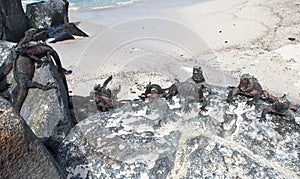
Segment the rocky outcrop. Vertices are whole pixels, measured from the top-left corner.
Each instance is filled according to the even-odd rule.
[[[33,133],[25,122],[14,109],[11,104],[7,101],[0,97],[0,159],[1,163],[0,168],[0,178],[65,178],[64,174],[57,163],[44,146]]]
[[[40,138],[44,141],[45,145],[55,154],[58,146],[63,139],[64,139],[76,122],[72,113],[68,95],[69,95],[64,85],[63,78],[60,74],[57,69],[52,62],[48,64],[36,69],[33,81],[36,81],[42,84],[46,84],[49,82],[54,84],[57,88],[46,91],[43,91],[39,89],[28,89],[29,91],[27,96],[25,100],[20,113],[33,132]],[[10,65],[13,61],[12,49],[10,48],[1,51],[6,52],[0,54],[1,58],[3,59],[3,63],[1,63],[0,69],[5,68],[2,66]],[[8,91],[11,95],[14,88],[16,88],[16,82],[13,76],[13,70],[11,70],[6,79],[11,85]]]
[[[16,42],[20,40],[23,37],[24,33],[28,28],[28,20],[26,16],[22,7],[21,0],[0,0],[0,40],[4,40]]]
[[[21,0],[14,0],[8,1],[0,0],[0,36],[0,40],[5,40],[14,42],[18,42],[24,35],[24,32],[30,27],[37,28],[39,33],[36,37],[36,40],[46,40],[50,38],[52,39],[51,42],[56,42],[65,40],[70,39],[74,39],[74,35],[79,36],[88,37],[88,35],[82,31],[73,23],[69,23],[68,14],[68,8],[69,4],[67,0],[56,0],[42,1],[34,3],[28,4],[26,7],[26,14],[25,14],[21,4]]]
[[[238,97],[236,105],[227,105],[226,99],[229,89],[214,86],[213,91],[217,91],[217,95],[206,95],[208,102],[208,112],[198,115],[201,104],[191,104],[192,112],[188,114],[182,112],[180,100],[176,97],[173,104],[161,99],[157,99],[151,103],[136,101],[131,102],[122,107],[111,112],[97,113],[78,123],[63,142],[59,148],[58,160],[65,170],[69,177],[124,178],[296,178],[300,177],[299,154],[299,126],[300,118],[299,114],[295,113],[297,123],[288,120],[287,118],[273,115],[267,115],[267,123],[258,122],[263,108],[269,104],[262,102],[255,108],[246,106],[247,99],[243,97]]]
[[[71,128],[75,125],[75,120],[69,108],[68,93],[65,89],[62,79],[56,68],[52,63],[43,67],[36,69],[35,74],[33,81],[36,81],[42,84],[46,84],[49,82],[53,82],[57,87],[56,89],[52,89],[47,91],[43,91],[39,89],[29,89],[29,92],[24,103],[20,114],[26,121],[31,128],[38,137],[46,139],[47,146],[51,147],[53,151],[56,151],[58,145],[66,136],[69,132]]]
[[[37,31],[33,38],[37,41],[40,40],[44,41],[48,40],[48,42],[53,43],[60,41],[71,39],[75,39],[74,35],[75,36],[89,37],[88,36],[88,35],[77,27],[74,23],[65,23],[67,24],[63,24],[56,26],[47,28],[39,29]]]
[[[35,3],[29,4],[26,7],[26,14],[28,17],[30,26],[36,28],[47,28],[52,26],[56,26],[62,24],[68,23],[69,22],[68,17],[68,8],[69,4],[67,0],[50,0],[48,1],[43,1]]]

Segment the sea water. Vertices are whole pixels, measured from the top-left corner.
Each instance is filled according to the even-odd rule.
[[[124,6],[140,1],[146,1],[144,0],[68,0],[68,1],[70,4],[69,8],[72,10],[76,10],[81,9],[81,10],[86,9],[104,9],[118,7]],[[39,2],[42,0],[22,0],[22,3],[25,5],[30,3]],[[46,1],[48,0],[43,0]]]

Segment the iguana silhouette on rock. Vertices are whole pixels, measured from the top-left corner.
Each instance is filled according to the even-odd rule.
[[[16,60],[15,58],[13,70],[14,68],[14,77],[16,81],[17,84],[15,88],[13,89],[12,94],[12,101],[17,110],[20,111],[25,100],[27,96],[29,88],[36,88],[40,89],[44,91],[55,88],[57,87],[52,83],[48,83],[47,85],[43,85],[37,82],[32,81],[34,75],[35,69],[35,67],[34,60],[28,57],[19,55],[17,59]]]
[[[147,99],[150,101],[148,102],[152,101],[157,98],[162,98],[166,97],[168,93],[165,91],[167,91],[170,89],[168,88],[163,89],[160,85],[156,84],[151,84],[151,82],[148,83],[150,84],[147,84],[145,88],[145,92],[140,95],[139,94],[139,98],[143,100],[144,102]]]
[[[205,112],[207,111],[206,107],[207,105],[207,101],[205,97],[204,96],[201,86],[198,86],[191,83],[187,81],[183,82],[179,82],[179,80],[175,79],[176,83],[175,83],[170,87],[169,92],[170,93],[177,93],[177,91],[179,95],[185,99],[183,111],[186,113],[192,112],[191,111],[191,107],[188,105],[191,103],[198,102],[202,102],[202,106],[200,108],[200,112]]]
[[[120,85],[119,88],[112,91],[108,88],[107,87],[108,83],[112,80],[112,76],[111,76],[105,80],[102,86],[99,84],[94,86],[94,94],[95,92],[94,99],[98,110],[99,110],[103,112],[123,106],[127,100],[119,101],[116,100],[116,96],[118,92],[119,93],[121,89]]]
[[[48,90],[56,87],[52,84],[43,85],[32,81],[34,75],[35,69],[35,64],[36,62],[39,66],[51,62],[51,56],[54,60],[61,78],[63,80],[64,86],[68,93],[68,88],[65,76],[66,73],[71,73],[71,71],[67,71],[62,67],[60,59],[56,51],[51,47],[43,43],[37,42],[32,41],[33,35],[36,33],[35,29],[29,29],[25,34],[25,35],[19,42],[12,50],[11,56],[6,63],[6,64],[1,66],[0,81],[4,79],[13,67],[13,72],[17,85],[12,92],[12,100],[14,104],[18,111],[20,111],[23,104],[28,93],[28,88],[38,88],[44,90]],[[47,58],[46,62],[40,59],[46,56]],[[71,107],[71,104],[68,95],[69,107]]]
[[[30,43],[16,48],[15,50],[17,54],[24,56],[26,56],[34,60],[40,65],[43,65],[49,63],[53,57],[55,63],[57,67],[57,69],[60,75],[60,77],[63,81],[64,86],[67,93],[69,91],[68,88],[67,82],[65,76],[65,74],[71,74],[72,72],[71,70],[67,70],[63,68],[58,54],[57,53],[52,47],[44,43],[36,42],[30,42]],[[41,61],[41,58],[45,57],[46,55],[47,59],[46,61]],[[72,105],[68,97],[69,108],[70,106],[72,109]]]
[[[282,116],[286,116],[290,121],[295,123],[296,125],[295,118],[291,111],[296,111],[294,112],[300,111],[300,106],[295,104],[290,103],[287,98],[285,93],[282,97],[278,97],[276,100],[270,107],[264,108],[259,122],[266,121],[266,114],[273,114]]]

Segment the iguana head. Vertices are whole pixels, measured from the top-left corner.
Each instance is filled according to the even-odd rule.
[[[203,75],[202,68],[198,65],[197,65],[193,67],[193,78],[195,81],[199,81],[203,80]]]
[[[25,33],[25,37],[29,37],[33,38],[34,34],[37,32],[37,29],[33,28],[28,29]]]
[[[240,79],[240,85],[243,91],[245,91],[250,88],[251,88],[252,84],[252,82],[253,76],[252,76],[248,74],[243,74]]]

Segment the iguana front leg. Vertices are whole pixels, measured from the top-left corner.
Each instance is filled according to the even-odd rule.
[[[207,112],[209,110],[206,109],[207,103],[207,101],[205,97],[203,97],[202,102],[202,107],[201,105],[199,113],[203,112]]]
[[[28,55],[28,57],[34,60],[37,64],[37,68],[43,67],[47,65],[48,63],[49,65],[49,61],[45,60],[41,60],[41,59],[34,55]]]
[[[270,108],[264,108],[261,116],[259,122],[265,122],[266,120],[266,114],[270,113],[272,109]]]
[[[30,81],[28,81],[23,84],[18,84],[13,91],[15,98],[13,101],[14,105],[17,109],[19,111],[21,111],[22,106],[27,96],[30,87],[31,88],[36,88],[40,89],[44,91],[56,88],[57,87],[53,84],[55,83],[48,83],[47,85],[43,85],[39,83]]]
[[[37,88],[42,90],[45,91],[52,89],[53,89],[57,88],[55,84],[53,83],[49,83],[49,82],[45,85],[39,84],[41,83],[31,81],[27,81],[26,84],[27,89],[32,88]]]
[[[189,105],[190,102],[186,99],[184,105],[183,112],[186,113],[190,113],[192,109],[191,108]]]
[[[259,95],[262,95],[257,92],[259,91],[254,90],[249,94],[253,95],[253,99],[246,102],[246,106],[247,105],[251,107],[255,104],[257,104],[257,103],[261,96]]]
[[[240,91],[239,88],[236,87],[233,89],[228,93],[227,100],[228,103],[231,104],[234,102],[233,96],[239,94]]]

